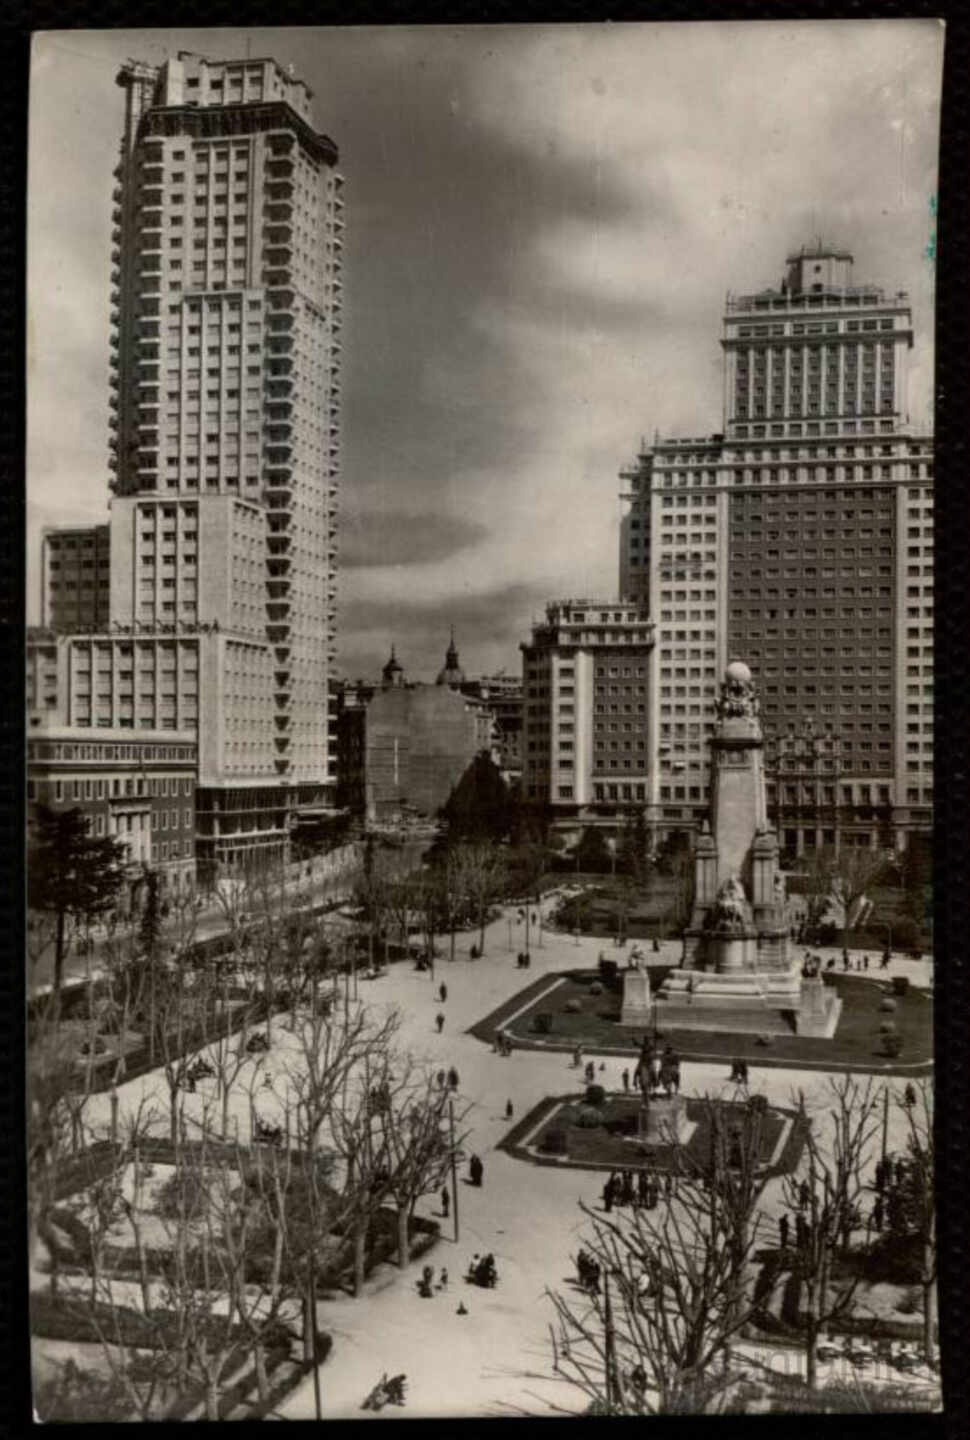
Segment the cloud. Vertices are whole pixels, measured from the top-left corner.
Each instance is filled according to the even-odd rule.
[[[340,567],[348,570],[367,566],[406,567],[449,560],[487,534],[487,526],[455,515],[429,513],[413,514],[402,511],[381,510],[375,513],[361,515],[341,527]]]
[[[351,672],[383,663],[390,641],[436,670],[453,614],[467,667],[516,666],[518,644],[545,598],[578,591],[608,595],[617,587],[618,472],[643,435],[719,430],[722,380],[718,339],[725,294],[778,283],[786,254],[818,231],[855,250],[858,276],[911,291],[916,329],[910,410],[922,425],[932,416],[933,265],[925,259],[936,170],[941,29],[933,21],[822,22],[165,32],[80,32],[37,39],[31,118],[29,474],[32,500],[47,519],[106,505],[107,302],[111,167],[124,116],[113,68],[129,54],[155,61],[183,46],[209,54],[273,53],[312,85],[317,124],[338,142],[346,183],[341,666]]]

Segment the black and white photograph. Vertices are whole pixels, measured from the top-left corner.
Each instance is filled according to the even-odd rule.
[[[942,1411],[934,1103],[934,417],[941,96],[946,27],[940,19],[775,20],[44,30],[31,38],[26,206],[26,1148],[31,1406],[40,1423],[870,1414]]]

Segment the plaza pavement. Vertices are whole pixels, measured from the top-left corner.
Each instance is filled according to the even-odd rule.
[[[596,963],[600,953],[625,954],[599,937],[575,937],[544,930],[541,947],[533,927],[530,972],[516,969],[516,952],[525,946],[525,930],[512,907],[511,953],[507,912],[487,929],[485,955],[473,961],[468,954],[478,932],[458,936],[455,962],[447,960],[448,938],[442,939],[433,977],[400,963],[378,980],[358,979],[360,1000],[378,1014],[397,1008],[401,1017],[400,1044],[435,1070],[457,1068],[461,1103],[469,1105],[465,1154],[478,1153],[485,1165],[481,1189],[466,1184],[467,1164],[459,1177],[459,1242],[453,1242],[453,1218],[442,1220],[438,1196],[423,1199],[418,1212],[441,1221],[442,1239],[427,1255],[403,1271],[391,1263],[376,1268],[360,1297],[336,1296],[319,1302],[319,1325],[334,1336],[333,1351],[321,1370],[323,1418],[362,1417],[360,1403],[384,1373],[408,1375],[406,1408],[387,1407],[380,1417],[540,1415],[557,1405],[575,1413],[586,1406],[580,1392],[552,1375],[549,1327],[553,1314],[545,1289],[570,1289],[586,1223],[578,1202],[600,1205],[602,1173],[527,1164],[494,1148],[506,1131],[545,1095],[581,1088],[582,1080],[566,1054],[519,1050],[506,1059],[467,1032],[470,1026],[544,973]],[[777,1104],[790,1104],[797,1089],[805,1090],[807,1110],[824,1124],[828,1110],[825,1073],[749,1065],[749,1088]],[[734,1095],[727,1083],[727,1065],[682,1062],[683,1093]],[[466,1284],[463,1277],[473,1253],[494,1252],[500,1282],[491,1292]],[[158,1071],[130,1082],[118,1091],[122,1114],[154,1091],[165,1110],[163,1078]],[[302,1383],[280,1407],[286,1419],[314,1418],[313,1378]],[[417,1296],[416,1283],[424,1262],[448,1270],[448,1287],[427,1300]],[[609,1089],[619,1089],[627,1059],[607,1059],[597,1078]],[[888,973],[907,973],[915,983],[925,982],[928,964],[895,959]],[[774,1217],[784,1208],[780,1180],[766,1190],[763,1208]],[[94,1096],[88,1118],[95,1124],[108,1122],[108,1096]],[[248,1133],[248,1097],[241,1093],[232,1098],[242,1134]],[[262,1062],[272,1070],[274,1055],[287,1047],[287,1031],[274,1022],[273,1053]],[[889,1148],[903,1144],[901,1118],[891,1107]],[[680,952],[679,942],[665,942],[662,959],[673,964]],[[204,1103],[199,1094],[184,1097],[189,1114]],[[443,1033],[436,1033],[435,1018],[440,1009],[447,1016]],[[447,983],[448,1001],[438,1002],[438,985]],[[513,1120],[505,1119],[506,1100],[513,1101]],[[469,1314],[456,1314],[461,1301]]]

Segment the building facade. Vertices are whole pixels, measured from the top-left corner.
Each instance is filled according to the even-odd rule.
[[[173,721],[198,733],[197,843],[200,872],[284,850],[294,811],[327,800],[331,784],[328,679],[335,643],[337,501],[339,466],[342,198],[336,146],[314,128],[310,90],[272,60],[212,61],[183,52],[158,67],[129,61],[117,75],[125,94],[125,124],[116,176],[112,284],[112,460],[110,626],[136,655],[131,710],[138,727],[159,695],[159,667],[166,666]]]
[[[44,527],[41,539],[41,626],[60,632],[106,629],[109,618],[110,590],[110,526],[102,524],[84,527]]]
[[[197,747],[194,734],[170,732],[98,730],[54,724],[34,730],[27,736],[27,792],[28,820],[33,806],[40,803],[55,811],[77,808],[88,818],[92,836],[114,836],[124,845],[130,879],[136,884],[146,866],[158,872],[164,890],[189,891],[195,883],[195,802]]]
[[[782,846],[796,855],[822,845],[860,844],[902,849],[910,832],[930,829],[932,810],[933,445],[930,437],[911,433],[906,406],[908,353],[914,340],[908,296],[853,282],[852,256],[819,245],[789,257],[781,287],[728,298],[723,327],[724,429],[707,437],[655,442],[625,471],[620,544],[620,591],[645,602],[657,624],[658,658],[652,695],[658,718],[656,757],[650,787],[651,819],[662,830],[694,825],[701,818],[710,778],[707,742],[713,727],[716,677],[731,658],[748,663],[760,688],[772,817],[784,831]],[[807,750],[802,736],[806,723],[813,734]]]
[[[654,639],[654,626],[642,602],[577,599],[552,602],[547,607],[545,621],[533,626],[531,642],[521,644],[523,666],[522,795],[526,802],[550,807],[562,817],[642,807],[649,801],[651,747],[655,739],[650,703],[650,677]]]
[[[497,752],[497,762],[507,784],[517,789],[522,783],[522,739],[524,700],[521,677],[502,673],[467,681],[461,686],[462,694],[482,702],[494,719],[494,741]]]

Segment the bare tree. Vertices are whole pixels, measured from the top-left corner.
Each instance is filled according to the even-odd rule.
[[[432,1076],[417,1069],[407,1057],[386,1055],[382,1073],[372,1092],[372,1106],[381,1138],[376,1150],[387,1171],[387,1189],[395,1204],[398,1230],[398,1266],[405,1268],[409,1259],[409,1233],[417,1201],[424,1195],[438,1190],[449,1172],[453,1156],[459,1151],[465,1137],[459,1136],[453,1142],[447,1122],[449,1091],[438,1086]]]
[[[494,844],[486,841],[459,845],[454,851],[457,881],[462,892],[468,896],[474,910],[479,927],[479,952],[484,954],[485,932],[489,909],[500,889],[505,869],[502,851]]]
[[[675,1192],[662,1198],[656,1212],[639,1208],[610,1218],[581,1206],[591,1223],[584,1268],[587,1278],[593,1265],[596,1283],[584,1289],[582,1302],[551,1291],[557,1322],[552,1334],[556,1371],[580,1387],[599,1414],[668,1414],[707,1413],[722,1407],[734,1379],[727,1364],[730,1342],[755,1313],[751,1272],[760,1214],[756,1206],[765,1182],[760,1166],[762,1113],[748,1106],[732,1125],[713,1102],[708,1102],[711,1148],[703,1165],[697,1165],[681,1150]]]
[[[833,1261],[837,1254],[847,1252],[865,1188],[865,1176],[879,1129],[878,1111],[883,1094],[870,1075],[864,1082],[848,1074],[828,1079],[825,1101],[816,1120],[805,1124],[806,1170],[786,1179],[786,1197],[796,1211],[796,1272],[805,1290],[804,1323],[807,1385],[811,1390],[817,1387],[817,1347],[820,1334],[827,1325],[849,1311],[860,1275],[846,1275],[837,1282],[833,1278]],[[801,1117],[806,1116],[804,1091],[796,1094]]]
[[[934,1364],[937,1268],[935,1185],[934,1108],[932,1083],[923,1078],[908,1084],[902,1097],[897,1096],[897,1103],[905,1115],[907,1128],[907,1152],[904,1177],[906,1197],[905,1224],[918,1243],[920,1278],[923,1300],[923,1350],[927,1365]]]
[[[834,902],[842,913],[843,944],[847,943],[848,932],[854,920],[857,907],[868,891],[886,871],[884,852],[866,847],[842,846],[837,852],[833,847],[822,850],[808,867],[806,877],[809,922],[815,924],[823,917],[829,904]]]

